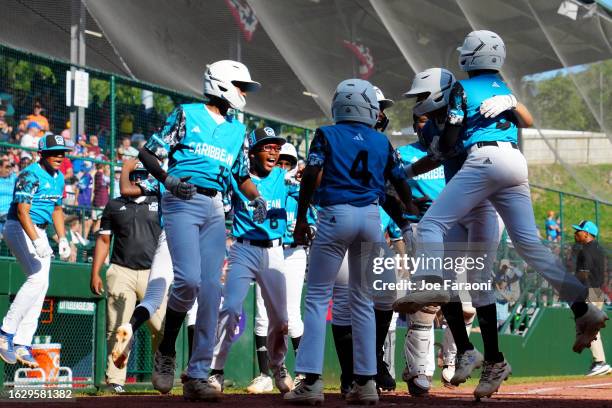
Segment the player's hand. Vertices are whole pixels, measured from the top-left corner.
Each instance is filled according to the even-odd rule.
[[[102,295],[103,292],[104,294],[104,285],[102,280],[99,274],[92,274],[90,282],[90,288],[92,292],[93,293],[97,295]]]
[[[189,200],[193,198],[197,192],[195,185],[187,182],[191,177],[178,178],[168,175],[164,181],[164,185],[168,191],[169,191],[175,196],[180,199]]]
[[[133,158],[124,158],[122,161],[122,168],[126,170],[128,173],[136,168],[138,161],[137,159]]]
[[[71,250],[68,240],[64,237],[59,240],[59,243],[58,250],[60,257],[60,259],[64,261],[68,260],[69,256],[70,258]]]
[[[431,205],[433,201],[427,196],[423,196],[425,197],[415,198],[413,201],[414,203],[417,207],[421,215],[425,214]]]
[[[517,100],[515,96],[511,94],[506,95],[499,95],[491,97],[482,102],[480,106],[480,113],[486,118],[494,118],[504,111],[516,108],[517,104]]]
[[[45,240],[45,239],[40,237],[33,241],[33,247],[34,245],[36,255],[40,258],[44,258],[49,257],[53,254],[53,251],[49,245],[47,240]]]
[[[261,196],[258,197],[251,201],[249,204],[250,207],[254,207],[253,214],[253,221],[257,223],[263,223],[267,215],[267,207],[265,199]]]
[[[299,245],[308,245],[314,239],[314,235],[313,231],[308,223],[304,220],[297,220],[293,234],[295,243]]]

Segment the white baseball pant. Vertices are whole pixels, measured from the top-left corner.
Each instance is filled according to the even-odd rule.
[[[573,275],[568,273],[559,260],[538,238],[527,176],[527,163],[521,152],[506,142],[498,142],[498,146],[472,147],[462,168],[450,181],[429,209],[419,224],[418,233],[418,245],[428,257],[438,257],[443,250],[443,238],[448,230],[480,203],[489,198],[503,220],[509,235],[519,255],[559,291],[561,299],[568,301],[585,301],[588,291]],[[416,276],[432,275],[443,277],[441,272],[433,262],[433,268],[418,269]]]
[[[150,270],[146,291],[144,297],[138,306],[146,308],[151,316],[157,311],[167,298],[169,288],[174,276],[171,258],[167,243],[165,230],[162,230],[154,256]],[[165,307],[163,312],[165,315]]]
[[[7,313],[3,320],[2,329],[5,333],[14,334],[14,344],[29,346],[36,331],[41,310],[48,287],[51,257],[40,258],[36,253],[32,241],[25,232],[19,221],[9,220],[5,223],[4,234],[4,239],[21,266],[23,271],[26,276],[26,280],[20,288]],[[39,237],[48,242],[46,231],[34,226]]]
[[[301,337],[303,333],[304,327],[301,315],[301,303],[307,259],[304,247],[299,246],[295,248],[284,248],[285,265],[284,269],[285,275],[287,299],[288,333],[291,338]],[[255,327],[254,331],[257,336],[267,336],[269,322],[260,286],[256,285],[256,306]]]
[[[243,243],[237,242],[230,248],[229,261],[229,266],[223,291],[224,299],[219,316],[217,330],[217,336],[211,368],[216,369],[223,369],[232,343],[232,338],[239,320],[243,304],[252,281],[255,280],[261,288],[262,295],[269,320],[269,325],[267,335],[267,347],[271,368],[280,367],[284,362],[287,351],[287,337],[288,325],[285,274],[284,270],[285,264],[282,246],[270,248],[262,248]]]

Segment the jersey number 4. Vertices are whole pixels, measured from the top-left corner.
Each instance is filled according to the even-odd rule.
[[[359,179],[363,185],[369,185],[372,174],[368,169],[368,151],[362,149],[357,155],[351,167],[350,172],[350,176],[355,179]]]

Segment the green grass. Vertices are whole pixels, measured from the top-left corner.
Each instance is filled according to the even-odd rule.
[[[531,183],[550,188],[585,196],[585,198],[580,198],[563,195],[563,215],[562,222],[564,242],[573,242],[573,231],[571,225],[585,219],[595,220],[595,206],[593,201],[588,198],[587,194],[565,170],[559,165],[548,165],[544,166],[529,166],[529,179]],[[597,194],[605,200],[612,201],[612,188],[610,184],[612,172],[612,165],[574,166],[574,170],[581,179]],[[560,208],[560,198],[558,193],[546,191],[532,186],[532,199],[534,207],[535,218],[544,239],[545,237],[544,221],[549,210],[554,210],[559,216]],[[611,242],[612,238],[612,205],[599,204],[599,241],[604,244]]]

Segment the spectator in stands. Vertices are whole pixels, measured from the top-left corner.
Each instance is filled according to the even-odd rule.
[[[64,194],[64,199],[63,201],[65,206],[77,206],[78,204],[77,200],[78,190],[78,179],[74,176],[66,179]]]
[[[43,115],[43,107],[40,101],[36,101],[34,105],[33,113],[27,116],[26,121],[27,125],[31,122],[36,122],[39,126],[40,130],[39,133],[39,137],[43,136],[45,132],[50,130],[49,125],[48,119]]]
[[[98,163],[96,166],[96,172],[94,178],[93,206],[92,210],[93,230],[97,231],[100,225],[100,220],[103,208],[105,207],[109,200],[110,171],[110,167],[105,164]]]
[[[134,131],[134,115],[130,112],[129,107],[126,107],[124,112],[121,116],[119,129],[122,136],[126,136],[130,137]]]
[[[146,141],[145,135],[144,135],[142,127],[138,127],[136,131],[131,137],[131,142],[134,144],[138,144],[138,143]]]
[[[103,212],[101,226],[96,242],[91,273],[91,291],[100,296],[104,291],[100,271],[103,263],[109,252],[112,234],[114,237],[111,264],[106,273],[107,307],[107,344],[108,360],[106,372],[106,380],[110,391],[123,394],[127,368],[118,369],[113,362],[112,353],[116,340],[114,333],[122,323],[129,321],[138,300],[142,300],[147,286],[149,273],[161,231],[159,221],[157,196],[141,196],[134,198],[121,197],[109,201]],[[161,332],[163,311],[161,307],[148,321],[153,337],[154,348],[156,348]],[[135,185],[138,180],[134,180],[131,184]]]
[[[0,141],[3,142],[10,142],[11,140],[12,134],[12,130],[13,130],[11,126],[9,126],[5,118],[0,118]]]
[[[117,153],[119,160],[123,160],[123,157],[126,156],[126,158],[138,158],[138,150],[134,148],[131,144],[131,140],[129,136],[126,136],[122,138],[120,147],[117,149]]]
[[[36,148],[38,145],[38,141],[41,136],[41,128],[40,124],[34,121],[29,121],[26,127],[26,132],[21,138],[20,142],[20,146],[27,148]]]
[[[83,261],[83,259],[78,259],[78,254],[92,248],[93,246],[90,241],[85,238],[82,234],[82,226],[81,221],[78,215],[71,215],[66,218],[66,224],[68,228],[66,235],[71,247],[71,255],[69,262]]]
[[[520,285],[519,281],[522,273],[519,269],[512,267],[510,262],[507,258],[500,261],[500,270],[498,275],[495,280],[496,294],[496,303],[498,327],[499,328],[503,325],[510,315],[510,310],[519,298],[520,296]]]
[[[92,171],[93,172],[92,162],[84,160],[83,173],[78,182],[78,188],[77,203],[80,208],[87,216],[85,223],[84,236],[88,237],[93,223],[91,219],[91,209],[94,183]]]
[[[13,198],[14,186],[15,188],[16,175],[12,170],[13,166],[8,156],[2,156],[0,159],[0,239],[2,239],[2,234],[8,211]]]
[[[561,242],[561,230],[559,226],[560,224],[560,219],[557,217],[555,217],[555,211],[549,211],[545,222],[546,234],[546,239],[550,242]]]
[[[32,163],[32,156],[29,152],[25,151],[23,151],[20,156],[19,167],[19,171],[21,171]]]
[[[576,259],[576,276],[583,284],[589,288],[589,301],[599,308],[603,307],[606,296],[602,288],[608,288],[610,283],[610,279],[606,265],[606,254],[596,239],[598,232],[598,228],[596,224],[591,221],[584,220],[577,224],[572,226],[575,231],[574,238],[579,247]],[[606,362],[603,345],[600,332],[597,337],[591,344],[590,348],[593,358],[592,367],[586,375],[591,376],[608,374],[612,369]]]
[[[120,196],[120,177],[122,169],[123,168],[119,165],[115,166],[114,175],[112,195],[112,199],[116,198]]]
[[[102,153],[100,148],[99,145],[98,137],[95,135],[90,135],[89,140],[88,152],[93,153],[95,157],[99,159]]]

